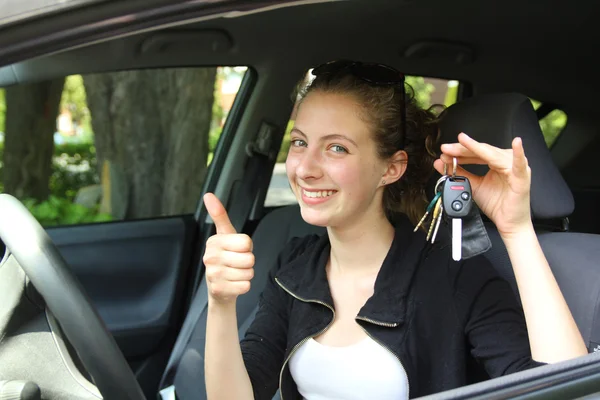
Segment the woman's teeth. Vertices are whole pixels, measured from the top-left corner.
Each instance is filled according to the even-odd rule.
[[[303,194],[307,197],[312,198],[317,198],[328,197],[335,193],[336,192],[331,190],[329,191],[310,191],[303,190]]]

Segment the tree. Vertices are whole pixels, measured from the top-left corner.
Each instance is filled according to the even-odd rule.
[[[64,78],[59,78],[42,82],[9,86],[5,91],[6,112],[5,117],[5,135],[3,175],[4,191],[13,195],[20,199],[31,198],[38,200],[45,200],[49,193],[49,179],[52,168],[52,159],[54,142],[53,137],[56,130],[56,120],[64,82]]]
[[[132,71],[87,75],[83,78],[91,117],[99,166],[110,165],[103,169],[105,183],[107,171],[111,171],[110,189],[124,192],[124,214],[116,217],[131,218],[143,218],[192,212],[197,204],[207,167],[208,147],[208,135],[211,124],[216,68],[190,68]]]

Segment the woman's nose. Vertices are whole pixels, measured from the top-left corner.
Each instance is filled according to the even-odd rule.
[[[319,179],[322,175],[322,171],[320,163],[320,156],[310,151],[306,151],[300,158],[296,167],[296,174],[299,178],[303,180],[311,179]]]

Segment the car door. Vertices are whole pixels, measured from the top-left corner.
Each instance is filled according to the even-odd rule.
[[[201,248],[199,243],[203,229],[195,215],[217,144],[248,69],[244,67],[199,67],[136,69],[80,75],[57,76],[31,83],[11,85],[1,89],[6,110],[2,116],[5,127],[4,140],[0,145],[3,158],[3,190],[18,197],[45,228],[67,262],[83,285],[147,393],[154,393],[182,320],[193,284]],[[41,102],[54,105],[56,123],[46,123],[46,108],[38,107]],[[52,147],[51,157],[44,159],[43,147]],[[43,175],[42,162],[52,164]],[[43,142],[47,135],[53,139],[49,145]],[[47,90],[61,84],[61,90]]]

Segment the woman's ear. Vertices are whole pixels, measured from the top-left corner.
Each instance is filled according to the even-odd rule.
[[[403,150],[399,150],[391,157],[388,163],[386,172],[382,176],[382,185],[390,184],[395,182],[399,180],[404,174],[406,172],[408,160],[408,154]]]

